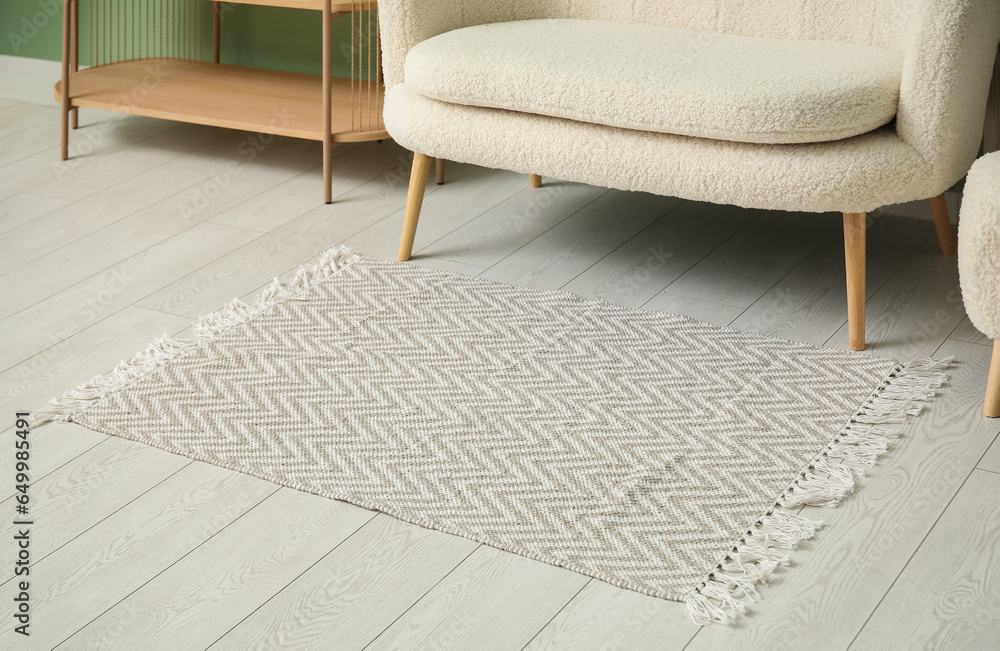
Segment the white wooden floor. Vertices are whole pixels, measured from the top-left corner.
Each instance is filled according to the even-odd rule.
[[[33,560],[31,644],[3,616],[0,648],[243,649],[247,648],[662,649],[996,649],[1000,626],[1000,425],[979,415],[991,348],[964,317],[955,259],[939,255],[932,223],[881,216],[869,230],[869,351],[899,358],[954,355],[959,363],[942,397],[838,510],[804,509],[828,526],[797,553],[740,626],[699,628],[690,622],[684,605],[639,595],[562,569],[75,426],[50,424],[32,433]],[[0,441],[0,483],[6,492],[0,534],[3,603],[13,599],[13,422],[15,410],[33,409],[94,374],[105,372],[164,332],[183,333],[194,318],[237,296],[250,298],[267,282],[341,241],[368,255],[393,257],[401,224],[409,156],[393,143],[355,145],[337,151],[333,206],[322,205],[318,145],[280,138],[262,148],[252,134],[84,111],[69,164],[58,163],[58,110],[0,100],[0,387],[6,428]],[[520,285],[568,290],[583,295],[843,349],[847,340],[840,217],[741,210],[552,181],[533,191],[521,175],[450,163],[445,186],[429,186],[413,262]]]

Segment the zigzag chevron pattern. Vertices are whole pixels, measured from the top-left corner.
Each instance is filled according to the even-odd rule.
[[[287,297],[97,401],[72,419],[84,425],[301,489],[386,512],[408,521],[467,537],[666,599],[684,600],[840,430],[896,366],[889,360],[808,346],[712,326],[683,317],[584,301],[570,294],[523,289],[442,272],[355,256],[331,277]]]

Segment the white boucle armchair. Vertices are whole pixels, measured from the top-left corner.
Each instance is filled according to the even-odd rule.
[[[975,327],[995,341],[983,413],[990,418],[1000,417],[1000,153],[991,153],[976,162],[969,174],[965,188],[959,233],[959,265],[963,296],[969,317]]]
[[[431,157],[616,188],[761,209],[844,213],[851,348],[864,349],[866,213],[883,206],[930,197],[944,253],[954,254],[954,241],[943,193],[966,174],[979,150],[990,79],[1000,38],[999,0],[523,0],[380,0],[380,14],[386,94],[384,113],[386,129],[396,141],[415,152],[399,259],[410,258]]]

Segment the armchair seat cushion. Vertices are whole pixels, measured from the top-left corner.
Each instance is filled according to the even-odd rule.
[[[904,56],[896,51],[844,42],[761,38],[656,26],[585,20],[555,19],[497,23],[454,29],[419,43],[406,55],[404,80],[409,89],[436,100],[463,105],[504,109],[628,129],[747,143],[814,143],[838,140],[870,132],[892,121],[897,112]]]

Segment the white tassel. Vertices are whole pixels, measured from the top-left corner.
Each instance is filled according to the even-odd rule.
[[[747,604],[739,598],[757,601],[760,597],[755,586],[765,584],[777,567],[789,564],[787,551],[795,549],[800,542],[812,537],[822,524],[802,517],[789,511],[803,506],[834,507],[852,490],[863,471],[849,464],[871,466],[894,443],[908,417],[920,414],[926,402],[934,398],[939,387],[948,380],[946,370],[953,358],[941,360],[920,359],[898,368],[882,387],[874,393],[834,440],[802,473],[776,502],[777,507],[759,519],[732,552],[709,575],[699,588],[687,596],[686,602],[693,620],[700,625],[712,623],[732,624],[745,613]]]
[[[252,306],[235,299],[221,310],[203,316],[196,321],[194,338],[181,340],[164,335],[130,360],[123,361],[108,374],[96,376],[52,401],[34,415],[33,427],[51,421],[69,422],[95,402],[128,386],[144,375],[155,370],[170,360],[185,354],[230,329],[241,325],[278,302],[299,298],[308,288],[333,276],[358,258],[348,247],[338,246],[325,251],[314,265],[299,268],[292,279],[284,284],[276,278],[265,288]]]

